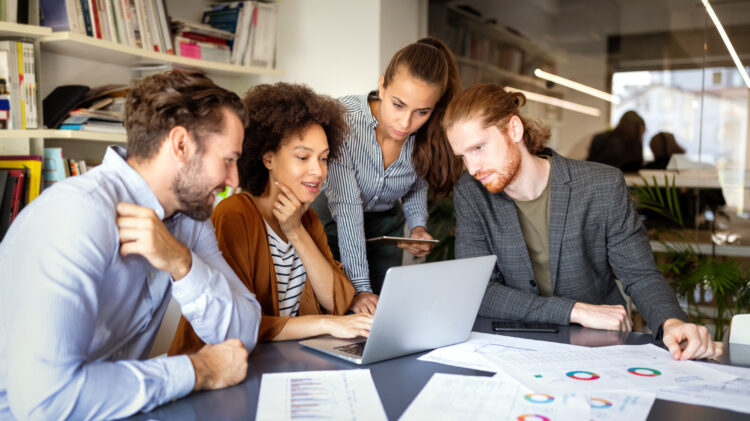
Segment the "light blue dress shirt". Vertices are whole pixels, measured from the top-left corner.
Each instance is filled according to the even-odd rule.
[[[164,220],[167,229],[192,251],[192,268],[185,278],[175,282],[168,273],[157,270],[140,255],[120,256],[118,229],[116,223],[116,205],[123,201],[153,209],[163,220],[164,210],[143,178],[126,162],[124,148],[111,147],[107,151],[102,164],[84,175],[66,179],[47,190],[20,213],[0,245],[0,419],[90,419],[121,418],[186,395],[194,388],[195,374],[189,358],[185,355],[146,360],[171,297],[177,300],[184,315],[204,342],[217,343],[229,338],[239,338],[249,351],[256,345],[261,308],[253,296],[241,283],[220,253],[210,221],[196,221],[180,213]]]
[[[388,168],[384,167],[383,154],[375,134],[375,127],[379,124],[368,105],[368,95],[340,97],[347,112],[344,117],[350,128],[350,132],[337,159],[329,163],[328,174],[323,187],[331,214],[337,225],[342,264],[357,293],[365,291],[371,292],[364,225],[364,212],[378,212],[390,210],[401,200],[405,218],[410,230],[420,226],[426,227],[427,216],[427,182],[416,174],[412,161],[415,138],[413,134],[409,136],[402,147],[399,157]]]

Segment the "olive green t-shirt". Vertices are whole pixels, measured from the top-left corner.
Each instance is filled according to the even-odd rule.
[[[550,180],[548,175],[547,185],[540,196],[529,201],[514,200],[518,212],[518,216],[521,228],[528,250],[537,284],[541,295],[547,297],[552,296],[554,291],[552,290],[549,257],[549,222],[550,200]]]

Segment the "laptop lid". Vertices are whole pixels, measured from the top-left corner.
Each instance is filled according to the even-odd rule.
[[[356,363],[366,364],[465,341],[470,333],[496,260],[495,255],[431,263],[394,267],[387,271],[369,337],[364,348],[361,358],[341,351],[342,345],[363,340],[345,340],[329,337],[317,338],[301,341],[301,344]]]

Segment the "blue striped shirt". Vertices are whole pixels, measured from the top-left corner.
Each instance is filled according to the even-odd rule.
[[[406,140],[399,156],[388,168],[384,168],[383,154],[375,135],[375,127],[379,124],[369,108],[367,95],[339,98],[347,111],[345,118],[350,128],[350,136],[345,140],[341,153],[337,159],[329,163],[328,174],[323,189],[327,197],[331,215],[337,224],[342,264],[357,293],[365,291],[371,292],[364,229],[364,212],[376,212],[389,210],[401,199],[405,217],[411,231],[418,226],[426,226],[427,214],[427,183],[416,174],[412,164],[412,154],[415,140],[413,134]]]
[[[171,297],[177,299],[183,314],[204,342],[216,343],[231,337],[240,338],[249,351],[255,346],[260,318],[260,306],[222,257],[211,221],[196,221],[179,212],[163,221],[171,234],[192,251],[192,267],[185,277],[175,282],[168,273],[155,269],[142,255],[120,255],[116,205],[120,202],[132,203],[153,209],[160,218],[164,218],[164,209],[144,179],[126,162],[124,148],[108,148],[101,165],[85,174],[57,183],[28,205],[12,224],[0,247],[0,419],[104,419],[125,417],[142,410],[148,410],[189,393],[194,388],[195,374],[189,358],[184,355],[146,360]]]

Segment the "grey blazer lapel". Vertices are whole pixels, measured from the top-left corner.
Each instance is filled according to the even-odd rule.
[[[550,187],[550,222],[549,231],[550,275],[552,291],[555,291],[562,244],[562,240],[565,228],[570,196],[570,188],[568,184],[570,177],[569,169],[566,161],[556,153],[550,150]]]

